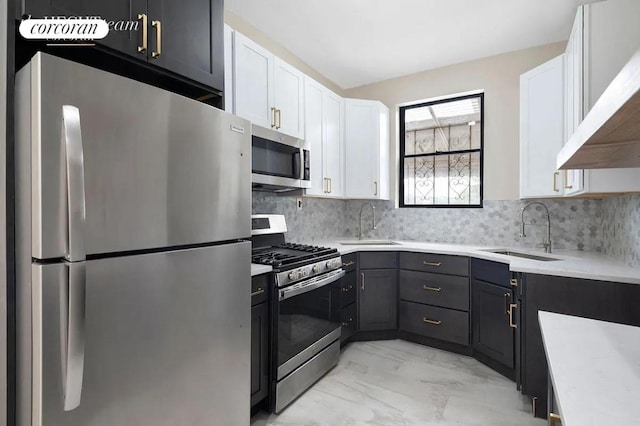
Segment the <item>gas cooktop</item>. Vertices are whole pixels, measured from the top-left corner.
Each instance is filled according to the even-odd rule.
[[[283,243],[265,247],[257,247],[252,250],[251,263],[269,265],[275,268],[281,268],[289,266],[294,267],[321,260],[329,256],[332,257],[337,255],[337,248],[329,248],[317,246],[289,243]]]

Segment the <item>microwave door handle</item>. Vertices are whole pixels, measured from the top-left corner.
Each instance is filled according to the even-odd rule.
[[[81,133],[79,108],[69,105],[62,105],[62,138],[64,146],[66,165],[66,170],[68,234],[68,249],[64,259],[71,262],[86,260],[85,245],[85,225],[86,221],[84,165],[83,146]]]
[[[308,292],[327,285],[339,280],[346,275],[344,270],[340,270],[340,272],[324,279],[310,283],[304,286],[295,288],[291,288],[280,290],[279,301],[282,301],[295,296],[306,293]]]
[[[304,150],[305,149],[301,148],[299,150],[299,169],[300,173],[299,174],[299,178],[300,180],[304,180]]]

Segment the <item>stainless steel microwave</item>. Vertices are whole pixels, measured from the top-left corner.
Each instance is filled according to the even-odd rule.
[[[274,191],[278,192],[311,187],[310,178],[310,155],[309,144],[303,140],[288,136],[274,130],[265,128],[260,126],[252,125],[252,186],[254,190]]]

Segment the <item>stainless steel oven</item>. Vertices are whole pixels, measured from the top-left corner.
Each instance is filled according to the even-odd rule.
[[[278,296],[274,307],[275,365],[275,385],[274,412],[279,412],[335,365],[339,359],[341,326],[340,319],[340,285],[335,285],[345,274],[341,267],[322,274],[278,289]]]
[[[311,187],[310,178],[310,155],[309,144],[303,140],[288,136],[274,130],[252,125],[252,186],[254,190],[285,191]]]

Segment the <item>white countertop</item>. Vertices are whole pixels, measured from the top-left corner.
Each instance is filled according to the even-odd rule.
[[[613,258],[597,253],[562,250],[549,254],[542,252],[518,248],[512,248],[496,246],[478,246],[393,240],[398,245],[344,245],[335,240],[329,241],[314,242],[313,245],[318,245],[337,248],[343,254],[359,251],[404,251],[460,255],[505,263],[509,264],[511,271],[557,276],[562,276],[594,280],[640,284],[640,268],[633,268]],[[541,261],[515,257],[483,251],[487,249],[505,249],[534,254],[538,256],[558,258],[562,260],[548,261]]]
[[[640,327],[636,327],[540,311],[539,318],[550,373],[563,426],[599,426],[603,425],[630,426],[640,426]]]
[[[252,278],[254,276],[263,274],[272,271],[272,267],[267,265],[255,264],[251,263],[251,274]]]

